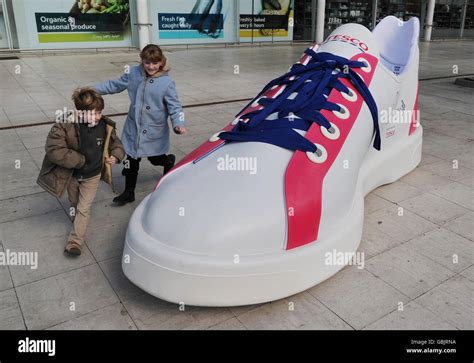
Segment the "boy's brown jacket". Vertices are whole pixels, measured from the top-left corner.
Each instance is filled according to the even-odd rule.
[[[81,168],[85,163],[85,156],[78,152],[80,147],[79,126],[77,122],[67,123],[57,123],[53,126],[48,135],[45,148],[46,153],[37,182],[46,191],[59,198],[63,196],[75,169]],[[101,175],[101,179],[110,184],[113,190],[111,165],[105,164],[105,157],[114,156],[120,161],[125,157],[125,153],[121,141],[116,135],[115,124],[112,120],[105,116],[101,119],[107,123],[106,128],[107,132],[104,144],[104,160]]]

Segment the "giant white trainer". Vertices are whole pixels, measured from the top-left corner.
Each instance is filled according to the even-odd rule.
[[[418,46],[419,24],[417,17],[404,22],[390,16],[383,19],[372,32],[359,24],[346,24],[336,29],[323,44],[307,49],[301,59],[284,75],[270,82],[255,99],[238,114],[235,120],[187,156],[159,181],[155,191],[146,197],[134,212],[127,230],[122,267],[126,276],[135,284],[152,295],[171,302],[203,306],[227,306],[251,304],[279,299],[308,289],[335,274],[344,265],[327,259],[329,253],[355,253],[361,240],[364,211],[364,196],[378,186],[395,181],[416,167],[421,159],[422,129],[418,122],[417,109],[419,54]]]

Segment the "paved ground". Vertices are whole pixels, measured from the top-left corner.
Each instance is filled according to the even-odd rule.
[[[0,251],[39,251],[38,269],[33,270],[28,266],[0,266],[0,329],[434,329],[474,329],[474,281],[474,193],[474,90],[455,86],[452,79],[439,79],[420,82],[420,111],[425,132],[422,163],[417,169],[394,184],[378,188],[366,198],[366,218],[360,251],[365,252],[365,269],[348,267],[327,281],[305,292],[273,303],[235,308],[188,308],[183,312],[175,305],[156,299],[132,285],[122,274],[120,260],[126,226],[133,209],[154,186],[162,171],[142,162],[137,203],[120,208],[111,207],[112,192],[102,185],[94,204],[86,251],[79,259],[71,260],[63,256],[62,250],[71,225],[67,217],[68,206],[65,200],[56,200],[40,189],[35,182],[42,158],[45,138],[50,126],[38,126],[0,131]],[[137,53],[115,53],[111,54],[42,57],[0,62],[0,127],[43,122],[53,117],[56,110],[72,106],[69,98],[73,87],[120,75],[124,65],[136,61]],[[181,98],[185,105],[252,97],[269,80],[285,71],[304,49],[306,45],[182,50],[169,48],[168,54]],[[421,78],[448,77],[457,71],[461,74],[474,74],[474,41],[421,44]],[[190,131],[189,137],[172,137],[173,152],[180,158],[229,121],[244,103],[236,103],[185,109]],[[106,97],[107,113],[125,112],[129,106],[126,93]],[[116,183],[121,190],[123,181],[118,167],[114,172]],[[404,207],[404,217],[397,216],[399,206]],[[124,117],[115,117],[120,126]],[[237,64],[239,73],[233,74]]]

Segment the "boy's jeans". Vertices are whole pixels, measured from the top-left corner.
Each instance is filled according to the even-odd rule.
[[[78,243],[80,246],[84,241],[85,234],[89,222],[91,206],[95,198],[101,175],[99,174],[96,176],[88,179],[78,180],[76,178],[72,177],[70,182],[67,188],[68,196],[71,206],[75,208],[75,217],[73,223],[73,228],[69,236],[68,241],[72,241]]]

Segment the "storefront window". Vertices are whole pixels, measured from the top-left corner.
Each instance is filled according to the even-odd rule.
[[[8,48],[9,45],[6,30],[5,20],[4,13],[4,5],[2,1],[0,1],[0,48]]]
[[[377,19],[377,23],[386,16],[391,15],[396,17],[405,21],[409,19],[414,16],[420,18],[421,14],[422,1],[410,0],[378,0]]]
[[[462,17],[465,0],[436,0],[435,9],[433,21],[434,25],[433,30],[433,37],[443,38],[446,37],[460,37],[460,32]]]
[[[313,20],[313,16],[315,16],[315,11],[313,15],[312,0],[295,0],[295,9],[294,32],[294,40],[300,41],[307,40],[313,41],[314,39]]]
[[[467,4],[466,11],[465,23],[464,27],[463,36],[468,37],[474,37],[474,0],[472,0]]]
[[[372,27],[372,0],[328,0],[326,4],[326,18],[325,37],[336,28],[342,24],[349,23],[357,23],[370,28]]]

